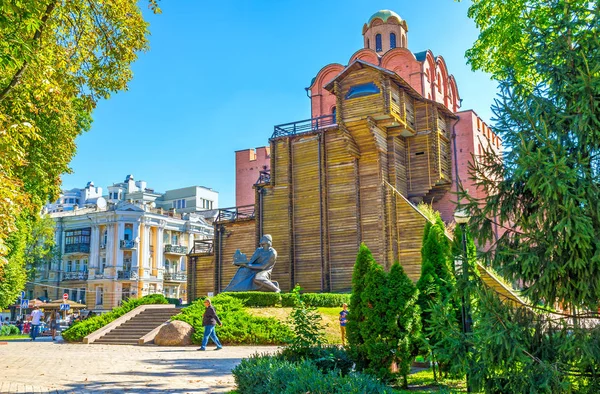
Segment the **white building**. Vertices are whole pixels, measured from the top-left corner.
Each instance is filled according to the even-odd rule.
[[[172,210],[157,208],[158,205],[169,204],[182,198],[198,201],[198,196],[209,197],[197,191],[209,190],[216,206],[217,193],[203,187],[194,187],[179,189],[161,194],[147,188],[144,181],[134,181],[130,174],[124,183],[108,186],[109,194],[106,200],[93,194],[88,199],[84,191],[93,186],[90,182],[86,188],[67,191],[59,200],[63,210],[58,209],[57,204],[48,204],[47,210],[56,223],[55,237],[60,253],[55,260],[38,269],[35,285],[28,288],[30,298],[44,297],[57,300],[66,292],[71,299],[85,303],[91,311],[110,310],[125,299],[155,293],[161,293],[168,297],[186,298],[187,285],[186,256],[194,245],[194,241],[213,239],[213,228],[201,215],[196,213],[192,203],[185,207],[192,212],[182,212],[185,208]],[[69,210],[65,209],[65,199],[78,198],[86,202],[82,207],[74,202]],[[100,199],[100,204],[91,202],[93,198]],[[79,197],[67,197],[68,193]]]

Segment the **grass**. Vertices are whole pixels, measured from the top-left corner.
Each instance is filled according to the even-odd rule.
[[[429,369],[421,371],[408,375],[408,389],[403,389],[397,390],[398,393],[403,394],[416,394],[441,392],[448,393],[453,392],[451,393],[466,391],[466,384],[464,379],[455,379],[445,378],[439,379],[436,383],[433,378],[433,373],[432,369]]]
[[[29,335],[27,334],[23,334],[19,335],[16,335],[0,336],[0,341],[8,340],[12,340],[25,339],[29,338]]]
[[[328,344],[341,344],[341,339],[339,325],[339,313],[342,308],[333,308],[319,307],[318,311],[322,318],[322,322],[324,326],[325,336]],[[283,322],[286,322],[293,308],[285,308],[275,307],[273,308],[246,308],[247,311],[254,316],[267,317],[273,317]]]

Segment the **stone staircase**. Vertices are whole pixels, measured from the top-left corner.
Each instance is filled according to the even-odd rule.
[[[133,345],[138,344],[138,340],[162,324],[170,320],[170,318],[180,312],[180,308],[156,308],[154,309],[147,309],[124,323],[116,327],[92,343],[95,344]]]

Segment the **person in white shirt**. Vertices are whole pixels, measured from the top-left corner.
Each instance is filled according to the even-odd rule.
[[[31,329],[30,334],[32,342],[34,340],[35,340],[38,334],[40,324],[43,316],[43,312],[40,310],[38,306],[35,306],[34,309],[31,314]]]

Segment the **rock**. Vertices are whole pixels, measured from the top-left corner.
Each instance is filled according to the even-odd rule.
[[[160,329],[154,340],[154,344],[161,346],[183,346],[192,344],[192,335],[194,332],[194,328],[189,324],[185,322],[175,320],[164,326]]]

